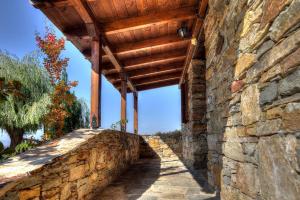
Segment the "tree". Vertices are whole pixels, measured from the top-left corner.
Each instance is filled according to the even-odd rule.
[[[18,81],[13,80],[7,81],[6,81],[4,77],[0,77],[0,103],[1,103],[8,100],[9,95],[13,95],[15,97],[22,97],[22,95],[20,91],[21,87],[21,83]]]
[[[64,78],[63,74],[65,71],[68,64],[69,58],[61,58],[61,53],[64,49],[65,43],[64,37],[59,39],[48,29],[46,29],[46,34],[42,37],[38,34],[36,34],[36,39],[38,46],[45,55],[43,64],[49,75],[51,84],[55,90],[51,94],[51,105],[47,108],[49,108],[49,113],[45,116],[44,120],[45,128],[45,132],[46,138],[54,138],[63,135],[64,131],[63,132],[65,120],[70,114],[67,109],[67,107],[72,105],[75,99],[74,95],[70,93],[70,89],[78,84],[76,81],[72,82],[67,82]]]
[[[16,58],[6,53],[0,52],[0,67],[1,87],[2,100],[0,104],[0,128],[5,130],[10,137],[11,141],[10,147],[15,148],[22,141],[24,133],[27,132],[35,131],[40,127],[43,118],[48,111],[47,107],[50,105],[50,98],[48,94],[51,89],[50,82],[46,71],[41,68],[37,56],[33,55],[26,56],[22,59]]]
[[[85,99],[79,99],[78,101],[80,102],[81,106],[81,113],[80,128],[89,128],[90,126],[90,111],[88,106],[84,100]]]
[[[72,131],[76,129],[83,128],[88,128],[89,126],[89,110],[87,105],[83,99],[77,99],[75,92],[73,92],[74,100],[71,106],[66,105],[66,110],[68,111],[69,115],[65,120],[64,127],[64,133],[67,133]],[[65,68],[62,72],[62,80],[65,82],[69,82],[68,77],[68,75]]]
[[[72,131],[73,130],[81,128],[88,128],[89,126],[89,110],[87,105],[83,99],[78,99],[76,98],[72,105],[67,107],[67,109],[70,114],[65,120],[64,132],[67,133]]]

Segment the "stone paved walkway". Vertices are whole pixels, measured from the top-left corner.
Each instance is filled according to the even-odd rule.
[[[203,175],[199,173],[196,175],[192,175],[182,163],[179,159],[166,159],[162,160],[158,159],[141,159],[116,181],[99,194],[95,196],[95,200],[148,200],[164,200],[171,199],[194,200],[217,200],[216,194],[210,189]]]

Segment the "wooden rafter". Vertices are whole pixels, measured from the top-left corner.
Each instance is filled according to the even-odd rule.
[[[177,85],[179,80],[180,79],[170,79],[172,80],[168,80],[160,82],[151,83],[143,85],[137,86],[137,90],[140,91],[151,89],[153,89],[163,87],[174,85]]]
[[[31,4],[35,7],[40,9],[42,8],[59,7],[66,7],[71,6],[71,3],[66,0],[62,1],[45,0],[43,1],[34,0],[30,0]]]
[[[142,75],[132,76],[131,78],[133,81],[141,79],[145,79],[146,78],[158,76],[165,75],[180,73],[182,71],[182,67],[178,68],[176,68],[167,70],[159,71],[160,72],[147,73]]]
[[[105,34],[108,35],[114,34],[126,31],[131,31],[133,30],[145,28],[150,26],[163,24],[174,21],[185,20],[191,19],[196,17],[195,13],[196,9],[193,7],[185,7],[187,8],[183,8],[162,12],[158,12],[143,16],[125,19],[111,22],[112,23],[107,23],[103,25]]]
[[[116,48],[115,47],[114,53],[116,56],[120,56],[126,54],[138,51],[144,51],[149,50],[155,48],[160,48],[165,47],[171,45],[183,43],[186,44],[190,41],[190,38],[187,38],[183,39],[179,37],[176,35],[172,35],[170,36],[166,36],[155,38],[145,40],[137,42],[132,43],[128,43],[120,45]],[[108,60],[108,56],[104,54],[103,58],[105,63],[105,60]],[[89,55],[90,49],[83,50],[87,53],[84,55]]]
[[[91,13],[92,13],[89,9],[87,5],[83,4],[84,3],[80,0],[69,0],[72,4],[82,19],[84,21],[89,34],[92,37],[98,37],[100,36],[100,32],[98,26],[94,17]],[[101,37],[103,38],[98,38],[102,40],[102,48],[116,69],[120,74],[121,75],[126,77],[128,86],[131,90],[132,92],[136,92],[136,90],[134,86],[130,80],[127,76],[123,68],[118,60],[113,54],[110,47],[109,47],[107,42],[106,42],[105,38]]]
[[[135,80],[134,83],[136,87],[144,85],[150,85],[156,83],[164,82],[170,80],[175,80],[179,81],[180,77],[180,73],[173,73],[175,74],[170,74],[164,75],[148,78]],[[121,82],[115,84],[113,84],[117,86],[117,88],[121,88]],[[178,85],[178,82],[177,83]]]
[[[145,69],[140,69],[127,72],[127,73],[131,78],[132,79],[136,79],[142,77],[142,76],[147,77],[153,75],[164,74],[169,72],[182,71],[183,67],[183,63],[179,62],[181,63],[177,63],[165,65],[159,65],[154,67],[150,67]],[[112,74],[114,75],[105,76],[109,79],[113,81],[113,83],[120,81],[120,79],[118,75],[116,74]]]
[[[72,4],[75,9],[80,16],[83,21],[84,21],[86,28],[87,31],[90,37],[93,37],[98,38],[100,34],[100,31],[97,25],[97,23],[95,23],[95,19],[92,14],[90,14],[91,12],[88,6],[85,4],[80,0],[69,0]]]
[[[138,51],[143,50],[147,50],[151,48],[162,47],[166,46],[180,43],[187,42],[191,39],[189,38],[182,39],[177,35],[169,35],[171,36],[166,36],[155,38],[144,40],[138,42],[122,44],[116,48],[116,53],[119,54],[123,54]]]
[[[208,3],[208,0],[201,0],[199,4],[198,12],[198,16],[195,23],[192,36],[192,41],[189,46],[187,55],[184,67],[180,80],[179,85],[180,85],[184,82],[184,78],[187,71],[190,63],[193,57],[196,50],[198,40],[201,30],[203,27],[203,23],[205,16]]]
[[[136,86],[152,83],[157,82],[162,82],[166,80],[175,79],[179,80],[181,73],[182,72],[175,72],[175,73],[159,75],[152,77],[134,80],[133,81]]]
[[[111,3],[103,2],[103,5],[95,0],[32,0],[34,6],[40,8],[50,19],[87,58],[92,62],[91,51],[91,40],[96,40],[103,44],[99,53],[102,57],[102,62],[101,66],[102,72],[115,87],[119,89],[120,75],[125,78],[128,89],[136,91],[176,84],[176,80],[181,84],[191,61],[195,55],[204,56],[203,51],[197,50],[204,47],[195,46],[201,40],[199,36],[203,30],[203,20],[205,16],[208,0],[200,0],[196,7],[196,0],[191,7],[185,7],[177,2],[173,2],[176,9],[166,10],[161,5],[157,4],[154,10],[147,10],[147,12],[139,7],[133,8],[135,13],[127,13],[127,19],[125,13],[127,8],[119,5],[114,5],[116,9],[113,9]],[[185,25],[189,28],[193,25],[191,37],[187,39],[182,39],[177,36],[177,29],[180,24]],[[174,74],[182,72],[181,77],[170,77],[170,74]],[[134,7],[137,2],[133,1]],[[172,0],[167,0],[169,4]]]
[[[164,53],[151,55],[134,59],[130,59],[122,61],[124,65],[124,69],[128,72],[129,71],[140,69],[144,69],[145,67],[161,65],[159,64],[164,63],[173,62],[171,63],[182,61],[185,59],[185,55],[186,51],[185,50],[181,50],[179,51],[166,52]],[[103,65],[104,71],[102,72],[106,75],[114,74],[118,72],[114,69],[110,69],[113,68],[109,65]]]
[[[135,87],[128,76],[127,75],[117,58],[115,57],[108,45],[104,44],[102,47],[104,51],[111,61],[114,66],[121,76],[126,76],[127,80],[128,87],[129,87],[132,92],[136,92],[136,88]]]
[[[81,18],[84,22],[86,24],[95,24],[95,23],[92,16],[87,9],[86,5],[83,4],[81,0],[68,0],[71,2],[75,9],[77,11]]]

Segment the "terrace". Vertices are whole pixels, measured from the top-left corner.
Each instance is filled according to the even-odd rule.
[[[121,131],[83,129],[77,130],[55,141],[19,155],[0,166],[0,199],[220,199],[251,199],[297,200],[300,192],[299,158],[300,82],[300,4],[299,0],[254,0],[250,1],[242,0],[221,1],[209,0],[145,0],[31,0],[32,5],[43,12],[63,33],[91,63],[91,122],[95,119],[95,128],[101,127],[101,94],[101,73],[121,94]],[[138,135],[138,92],[177,84],[181,92],[181,108],[182,128],[181,135],[142,136]],[[126,133],[127,93],[132,93],[134,100],[134,133]]]

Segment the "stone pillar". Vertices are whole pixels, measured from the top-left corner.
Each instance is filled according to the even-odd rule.
[[[183,159],[188,168],[195,169],[201,169],[206,168],[207,164],[206,162],[207,158],[207,151],[206,128],[206,122],[205,118],[206,114],[205,89],[205,63],[199,60],[192,60],[191,64],[187,73],[187,81],[186,79],[187,88],[186,92],[188,96],[186,104],[187,114],[188,115],[185,123],[182,124],[183,153]]]

